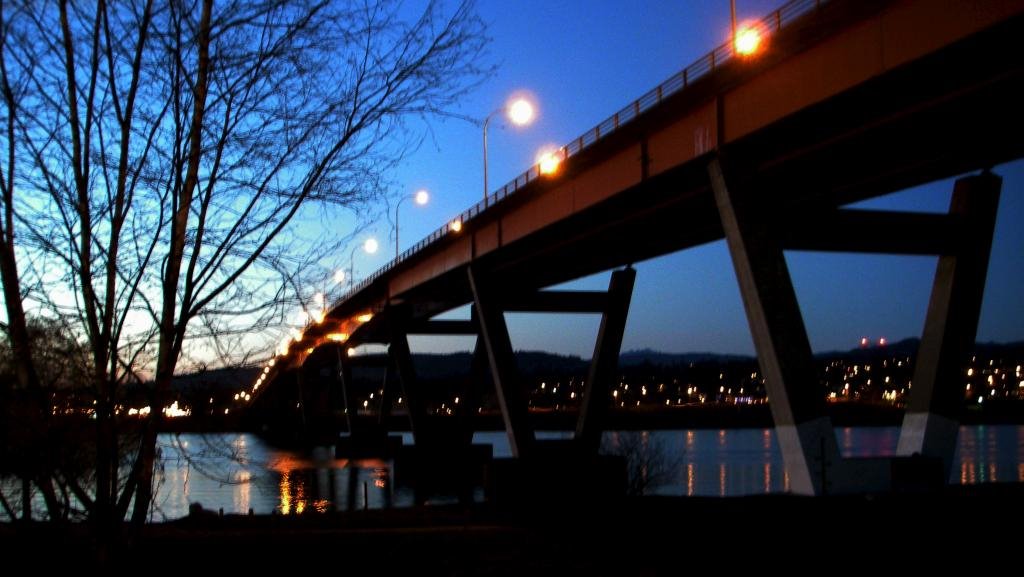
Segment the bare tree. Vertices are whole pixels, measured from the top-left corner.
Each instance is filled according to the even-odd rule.
[[[643,496],[651,489],[668,483],[679,469],[681,462],[680,456],[673,454],[664,439],[645,431],[618,431],[604,437],[600,453],[624,457],[627,476],[627,495],[632,496]]]
[[[0,474],[21,482],[0,484],[0,505],[8,518],[30,519],[33,515],[32,484],[45,485],[50,493],[43,494],[48,513],[55,519],[77,518],[82,514],[76,503],[86,502],[84,484],[91,478],[90,457],[94,449],[82,434],[90,424],[79,410],[91,397],[84,389],[90,374],[88,355],[82,344],[73,339],[61,319],[29,318],[27,324],[27,332],[39,383],[33,388],[22,387],[15,376],[18,365],[9,333],[0,334],[0,464]],[[42,414],[40,398],[45,399],[51,414]],[[18,512],[10,503],[21,503]]]
[[[37,388],[36,357],[25,329],[26,310],[72,316],[71,328],[87,346],[96,398],[97,443],[94,493],[86,496],[91,515],[100,525],[125,518],[133,501],[135,522],[147,519],[152,493],[156,434],[173,375],[186,347],[227,334],[237,335],[281,318],[284,302],[306,299],[293,267],[316,263],[338,240],[296,231],[297,225],[368,206],[380,193],[387,173],[413,139],[406,122],[444,110],[488,71],[479,65],[486,37],[469,1],[448,9],[431,0],[416,14],[398,0],[329,1],[325,0],[183,0],[0,2],[0,79],[4,160],[0,174],[3,216],[0,231],[0,272],[18,382]],[[123,384],[152,377],[151,412],[128,474],[124,472],[115,405]]]

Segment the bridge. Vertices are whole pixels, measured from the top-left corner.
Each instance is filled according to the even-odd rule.
[[[408,335],[475,335],[473,381],[464,398],[474,398],[490,376],[514,458],[526,463],[544,453],[530,426],[526,394],[518,374],[504,316],[509,311],[598,314],[601,319],[571,450],[576,455],[595,455],[606,424],[622,338],[636,276],[632,263],[725,238],[754,340],[792,490],[812,494],[887,489],[914,454],[941,465],[948,480],[961,408],[960,362],[975,340],[1001,181],[989,168],[1024,155],[1023,62],[1019,45],[1024,28],[1024,2],[1016,0],[974,2],[931,0],[794,0],[758,22],[763,45],[753,54],[739,54],[730,41],[714,50],[559,150],[557,169],[537,164],[358,284],[270,361],[250,391],[255,398],[312,367],[336,379],[349,408],[354,406],[348,348],[371,343],[387,345],[387,369],[397,377],[417,446],[467,447],[473,432],[471,402],[458,406],[460,434],[440,436],[430,422],[409,349]],[[816,380],[811,350],[783,252],[790,249],[823,251],[937,255],[938,263],[896,458],[843,459]],[[851,210],[846,205],[924,183],[970,173],[956,181],[948,214]],[[557,291],[544,288],[613,268],[607,291]],[[434,316],[471,303],[471,320],[436,320]],[[386,412],[393,392],[386,391],[380,407]]]

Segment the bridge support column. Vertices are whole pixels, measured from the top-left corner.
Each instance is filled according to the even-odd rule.
[[[350,436],[354,435],[355,423],[357,419],[355,394],[352,385],[352,375],[351,368],[348,363],[344,362],[342,353],[343,347],[336,345],[336,361],[335,372],[337,380],[340,385],[342,398],[344,405],[343,411],[345,418],[346,427]]]
[[[412,431],[415,444],[422,447],[428,444],[430,435],[428,431],[426,405],[417,386],[415,371],[409,346],[407,335],[403,332],[393,330],[391,343],[388,350],[391,362],[399,377]]]
[[[942,459],[946,481],[949,477],[957,440],[960,414],[963,409],[963,362],[974,345],[981,306],[1001,185],[1000,176],[986,172],[979,175],[959,179],[955,184],[949,214],[961,220],[962,234],[951,250],[940,255],[913,377],[912,388],[898,444],[897,454],[905,456],[915,454]]]
[[[614,271],[611,276],[607,298],[595,344],[594,352],[589,369],[575,434],[575,438],[581,449],[587,453],[596,454],[600,447],[601,436],[606,428],[610,392],[615,383],[619,356],[636,274],[636,270],[630,267],[623,270]]]
[[[306,414],[307,408],[307,402],[305,397],[304,376],[304,371],[300,368],[295,371],[295,378],[297,394],[297,406],[299,414],[301,426],[304,434],[308,432],[308,426]]]
[[[482,276],[474,267],[470,266],[467,271],[477,313],[480,332],[486,351],[512,454],[515,458],[526,457],[531,454],[535,443],[534,434],[528,422],[528,404],[518,371],[503,312],[499,304],[500,300],[498,292]]]
[[[457,432],[456,439],[461,447],[469,447],[472,443],[475,427],[477,408],[482,399],[481,390],[487,384],[486,374],[488,367],[488,358],[485,344],[482,336],[477,334],[471,361],[469,375],[459,393],[460,401],[455,410]]]
[[[812,361],[812,353],[781,245],[768,229],[768,224],[747,199],[728,187],[720,162],[716,157],[708,166],[711,185],[736,274],[762,372],[765,379],[776,431],[790,480],[791,491],[801,494],[822,494],[829,490],[830,474],[839,463],[840,457],[831,421],[825,414],[824,392],[819,389]]]
[[[394,381],[397,377],[397,371],[394,363],[390,359],[385,368],[385,373],[382,384],[378,406],[378,425],[381,430],[387,430],[387,426],[391,415],[391,409],[393,401]]]

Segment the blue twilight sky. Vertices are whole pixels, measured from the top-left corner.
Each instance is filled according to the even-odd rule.
[[[493,39],[488,59],[499,66],[497,74],[468,96],[454,112],[482,119],[517,90],[530,90],[539,104],[540,116],[527,128],[503,127],[495,118],[489,130],[489,183],[492,191],[526,170],[542,147],[567,143],[728,38],[729,1],[603,0],[560,2],[533,0],[481,0],[478,7]],[[936,258],[808,253],[786,253],[813,348],[817,351],[854,348],[860,337],[899,339],[921,333]],[[671,352],[698,351],[753,353],[753,347],[736,282],[724,241],[637,264],[638,276],[622,350],[649,348]],[[427,207],[404,203],[401,212],[401,237],[403,250],[482,197],[482,150],[480,129],[465,121],[432,121],[424,142],[392,176],[398,195],[425,188],[433,195]],[[1024,340],[1024,231],[1024,160],[999,167],[1004,183],[978,341]],[[508,315],[514,348],[590,356],[599,320],[595,315],[516,315]],[[945,211],[953,184],[947,180],[866,203],[873,207]],[[359,269],[367,272],[383,264],[395,252],[390,224],[379,222],[374,231],[385,249],[372,256],[360,255]],[[466,350],[473,344],[469,338],[413,339],[413,348],[420,351]],[[783,4],[779,0],[737,0],[738,20],[758,17]],[[566,285],[586,289],[606,289],[608,272]],[[466,316],[465,309],[449,316]]]

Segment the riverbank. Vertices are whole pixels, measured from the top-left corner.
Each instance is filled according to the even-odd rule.
[[[351,573],[430,575],[673,575],[703,567],[702,572],[750,569],[805,573],[879,564],[872,569],[901,567],[954,569],[960,564],[983,558],[990,567],[998,558],[1016,553],[1015,532],[996,529],[1001,519],[1016,519],[1024,510],[1024,484],[949,486],[939,491],[814,498],[783,495],[731,498],[681,498],[645,497],[598,503],[542,503],[505,510],[485,505],[468,507],[438,506],[295,516],[239,516],[195,515],[175,522],[147,525],[129,548],[118,552],[107,573],[149,573],[273,571],[324,571]],[[29,526],[0,525],[0,551],[9,563],[25,559],[47,569],[89,569],[94,543],[86,526],[57,527],[40,524]]]

